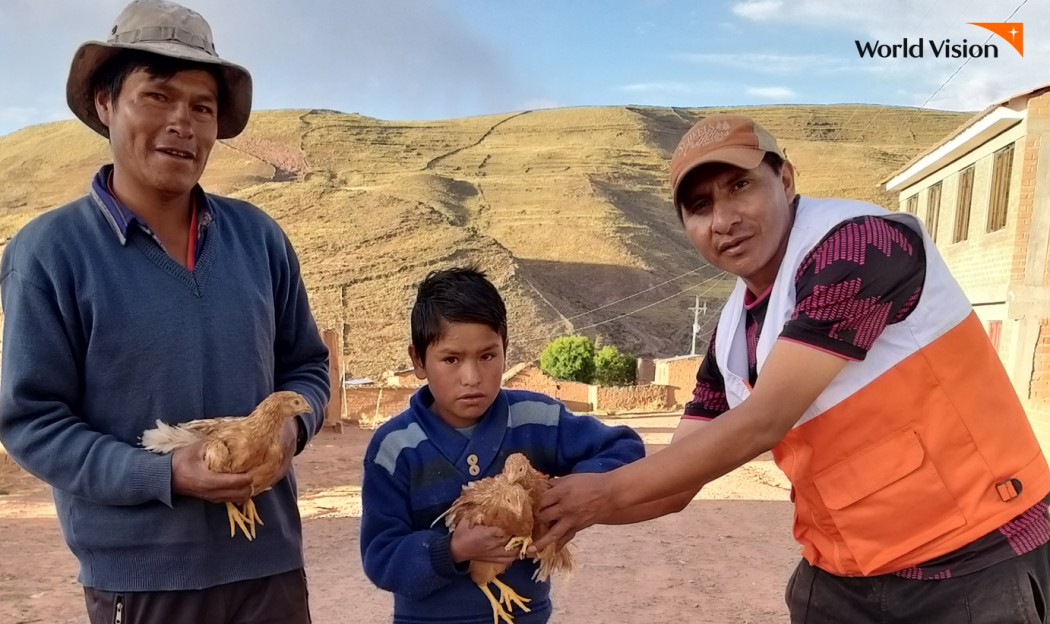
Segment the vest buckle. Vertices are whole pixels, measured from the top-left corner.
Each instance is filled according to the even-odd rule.
[[[1022,482],[1016,478],[1011,478],[999,483],[995,486],[998,494],[1003,501],[1007,502],[1019,496],[1023,489]]]

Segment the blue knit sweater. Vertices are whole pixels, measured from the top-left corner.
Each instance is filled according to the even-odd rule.
[[[489,601],[471,580],[464,566],[454,566],[449,553],[449,534],[442,523],[431,529],[432,522],[449,507],[469,481],[499,474],[508,455],[523,452],[537,469],[555,477],[575,472],[604,472],[643,457],[645,449],[638,435],[627,426],[610,427],[592,417],[572,415],[561,403],[541,394],[504,389],[468,439],[448,425],[427,407],[434,401],[428,387],[423,387],[411,398],[410,408],[378,429],[371,440],[364,462],[361,546],[365,573],[376,585],[395,594],[394,624],[453,622],[460,624],[491,624],[493,616]],[[527,599],[531,613],[514,610],[515,624],[543,624],[550,616],[550,582],[537,583],[531,579],[536,566],[532,560],[516,561],[500,578]],[[481,473],[470,477],[468,458],[476,456]]]
[[[244,202],[200,193],[213,214],[192,273],[170,258],[154,239],[137,227],[129,227],[124,241],[113,228],[96,192],[34,219],[9,242],[0,262],[0,284],[4,315],[2,374],[0,378],[0,440],[17,462],[52,486],[63,535],[80,563],[80,582],[106,591],[149,591],[197,589],[285,572],[303,565],[294,475],[254,498],[264,522],[254,542],[231,538],[225,506],[171,494],[171,456],[153,454],[139,447],[140,435],[158,419],[174,424],[199,418],[246,414],[274,389],[302,392],[314,410],[304,418],[311,433],[320,428],[329,392],[326,350],[310,312],[295,253],[277,224],[260,210]]]

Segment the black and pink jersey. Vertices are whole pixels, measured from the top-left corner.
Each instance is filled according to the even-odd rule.
[[[780,339],[794,341],[852,360],[862,360],[886,327],[904,320],[916,306],[922,293],[926,270],[926,259],[921,234],[901,223],[873,216],[863,216],[846,221],[829,233],[804,259],[796,274],[796,304],[792,317],[784,326]],[[1050,521],[1047,514],[1048,498],[998,530],[954,552],[896,573],[904,578],[934,580],[971,573],[1032,550],[1050,541]],[[715,358],[716,334],[712,333],[707,353],[698,371],[693,398],[685,407],[683,418],[710,420],[729,410],[723,378]],[[754,385],[758,378],[756,349],[768,302],[769,290],[757,297],[748,293],[745,299],[747,346],[750,384]]]

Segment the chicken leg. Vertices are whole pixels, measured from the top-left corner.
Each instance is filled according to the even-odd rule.
[[[513,608],[512,603],[526,612],[530,612],[530,609],[524,604],[532,600],[521,596],[508,585],[496,578],[491,581],[501,591],[500,599],[500,603],[504,605],[509,611]]]
[[[530,599],[522,597],[511,588],[497,579],[491,581],[500,591],[500,598],[497,599],[489,588],[488,584],[478,585],[488,599],[493,609],[494,624],[499,624],[501,619],[508,624],[514,624],[513,616],[509,613],[515,604],[525,612],[530,612],[530,609],[525,605]]]
[[[256,536],[256,524],[260,525],[264,524],[252,499],[249,499],[244,505],[244,510],[242,511],[232,502],[226,503],[230,526],[230,536],[234,538],[236,533],[235,528],[240,528],[241,531],[249,541],[253,540]]]
[[[520,536],[511,538],[506,545],[505,550],[510,551],[520,545],[519,559],[525,559],[527,550],[533,543],[531,536]]]

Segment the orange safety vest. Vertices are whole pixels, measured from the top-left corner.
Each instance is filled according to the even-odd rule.
[[[926,257],[926,276],[920,300],[905,320],[886,327],[863,361],[849,362],[773,450],[775,461],[790,479],[795,507],[794,534],[810,564],[843,576],[870,576],[902,570],[956,550],[1002,526],[1043,499],[1050,491],[1050,471],[1023,409],[1001,363],[972,307],[917,219],[862,202],[800,198],[784,261],[774,282],[757,347],[758,374],[795,307],[795,275],[803,259],[834,227],[857,216],[874,215],[905,223],[923,234]],[[728,404],[734,408],[748,397],[743,281],[739,281],[720,318],[714,355],[725,380]]]

